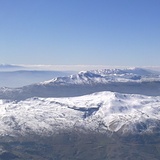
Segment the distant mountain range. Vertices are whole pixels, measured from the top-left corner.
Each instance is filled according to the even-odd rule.
[[[129,69],[108,69],[100,70],[86,71],[82,71],[77,74],[66,77],[62,77],[54,78],[53,80],[45,82],[44,84],[50,83],[55,84],[61,85],[76,84],[93,84],[114,82],[135,82],[152,81],[160,81],[160,73],[144,69],[138,68],[133,68]]]
[[[9,70],[14,69],[21,69],[26,67],[24,67],[19,65],[5,64],[0,64],[0,70],[7,70],[11,69]]]
[[[0,89],[0,99],[22,100],[33,97],[41,97],[45,98],[50,97],[71,97],[84,95],[94,93],[94,92],[109,91],[122,93],[135,94],[140,94],[152,96],[156,96],[160,95],[160,77],[159,73],[151,71],[138,68],[134,68],[130,69],[110,69],[102,70],[86,71],[82,71],[77,74],[62,77],[58,77],[51,80],[26,86],[13,89],[14,88],[8,88],[4,87]]]

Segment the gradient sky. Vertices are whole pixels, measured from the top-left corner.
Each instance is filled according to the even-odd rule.
[[[115,66],[119,65],[126,66],[155,66],[160,65],[160,0],[0,0],[0,63],[15,64],[48,64],[57,65],[61,64],[70,65],[80,64],[87,65],[106,65]]]

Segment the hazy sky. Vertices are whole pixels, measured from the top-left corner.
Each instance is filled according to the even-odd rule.
[[[0,0],[0,63],[21,64],[50,64],[55,65],[59,64],[72,65],[76,64],[101,65],[108,65],[115,66],[119,65],[128,66],[153,66],[160,65],[160,0]]]

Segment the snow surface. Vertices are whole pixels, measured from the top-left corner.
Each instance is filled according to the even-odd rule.
[[[94,94],[76,97],[60,98],[32,98],[22,101],[17,102],[13,101],[1,100],[0,103],[0,136],[8,135],[12,136],[19,135],[19,134],[24,135],[28,133],[45,134],[51,134],[56,133],[62,130],[76,130],[83,131],[108,132],[135,133],[154,132],[152,131],[160,132],[160,96],[155,97],[139,95],[129,94],[123,94],[112,92],[100,92]]]

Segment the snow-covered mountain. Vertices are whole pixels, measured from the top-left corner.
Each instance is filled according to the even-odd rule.
[[[18,88],[14,89],[10,88],[0,88],[0,99],[22,100],[33,97],[41,97],[45,98],[50,97],[71,97],[84,95],[89,94],[96,92],[107,91],[117,92],[131,94],[141,94],[151,96],[160,96],[160,73],[151,71],[139,68],[133,68],[129,69],[107,69],[103,70],[83,71],[77,74],[63,77],[58,77],[51,80],[39,83]]]
[[[106,69],[100,70],[86,71],[82,71],[77,74],[65,77],[58,77],[53,79],[49,81],[43,82],[40,84],[56,84],[60,85],[79,84],[95,84],[99,83],[118,82],[133,82],[154,81],[160,81],[160,72],[159,74],[150,70],[148,70],[140,68],[131,68],[127,69]]]
[[[60,131],[66,130],[83,131],[81,132],[91,131],[109,133],[115,132],[124,134],[127,133],[145,133],[160,132],[160,96],[156,97],[128,94],[123,94],[112,92],[100,92],[94,94],[77,97],[59,98],[33,98],[18,102],[12,101],[1,100],[0,105],[0,119],[1,117],[0,126],[0,135],[3,136],[8,135],[12,136],[19,135],[25,135],[28,133],[45,134],[51,134],[56,133]]]

